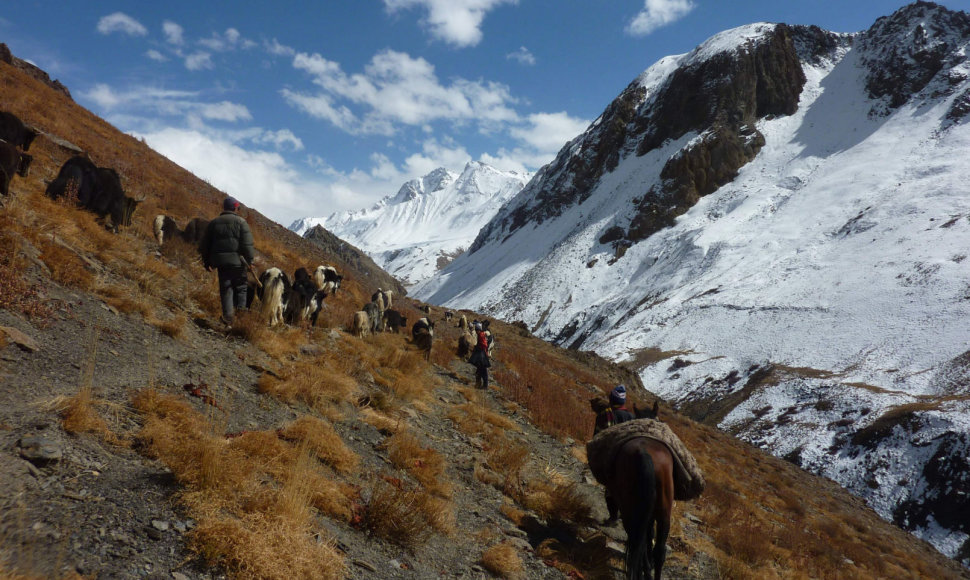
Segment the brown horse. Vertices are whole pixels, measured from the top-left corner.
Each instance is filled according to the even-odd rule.
[[[649,580],[652,576],[654,580],[659,580],[666,555],[666,542],[669,532],[674,496],[674,460],[668,447],[659,441],[645,437],[638,437],[625,442],[617,452],[612,467],[611,484],[606,490],[618,507],[623,525],[627,535],[626,558],[627,578],[631,580]],[[652,410],[643,410],[633,407],[637,418],[657,419],[659,407],[656,403]]]

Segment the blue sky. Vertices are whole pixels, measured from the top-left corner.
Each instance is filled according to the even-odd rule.
[[[165,2],[16,0],[0,12],[0,38],[15,55],[36,64],[69,87],[76,101],[122,130],[144,138],[154,149],[285,226],[295,218],[366,207],[397,190],[403,182],[442,166],[459,172],[467,161],[480,160],[505,170],[534,171],[553,158],[564,143],[581,132],[637,75],[665,55],[685,53],[719,31],[759,21],[812,24],[838,32],[858,32],[907,3],[900,0],[804,0],[799,2],[698,0],[346,0],[341,2],[169,1]],[[970,10],[970,0],[948,0],[940,3],[954,10]]]

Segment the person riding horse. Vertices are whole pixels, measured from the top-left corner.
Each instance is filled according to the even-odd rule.
[[[634,414],[626,408],[626,387],[620,383],[609,393],[609,405],[597,412],[596,422],[594,428],[594,435],[606,428],[635,418]],[[618,521],[618,508],[608,489],[605,489],[605,499],[609,515],[603,525],[612,525]]]

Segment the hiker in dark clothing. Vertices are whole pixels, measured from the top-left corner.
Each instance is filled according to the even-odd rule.
[[[476,388],[487,389],[489,380],[488,373],[488,369],[491,365],[488,350],[489,345],[488,338],[483,328],[481,323],[476,321],[473,326],[476,339],[476,343],[472,354],[468,361],[476,367]]]
[[[216,218],[209,222],[199,246],[200,253],[207,270],[217,269],[222,309],[222,321],[226,324],[232,324],[235,309],[242,309],[246,307],[247,299],[247,270],[253,262],[255,255],[253,236],[247,221],[236,213],[241,203],[229,196],[223,203],[223,212]]]
[[[597,414],[594,430],[594,434],[614,425],[635,419],[635,415],[630,411],[626,409],[626,387],[620,383],[609,393],[609,405]],[[608,525],[614,524],[618,518],[618,507],[607,489],[605,495],[609,516],[603,524]]]

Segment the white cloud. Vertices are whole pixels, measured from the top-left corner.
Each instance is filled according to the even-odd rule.
[[[167,128],[154,132],[134,135],[143,139],[154,149],[216,187],[282,224],[287,225],[296,218],[308,215],[324,215],[330,211],[318,194],[321,184],[307,183],[278,153],[248,150],[229,140],[220,139],[198,131]],[[213,213],[218,214],[218,208],[213,208]]]
[[[262,132],[258,137],[254,138],[254,142],[260,144],[272,144],[276,149],[281,150],[287,145],[291,147],[293,151],[299,151],[304,149],[304,143],[293,132],[287,129],[276,131],[268,131]]]
[[[336,106],[328,95],[320,95],[310,96],[284,89],[280,93],[288,103],[316,118],[328,121],[336,127],[347,132],[352,132],[359,122],[354,114],[346,106]]]
[[[265,49],[271,54],[278,56],[295,56],[296,52],[294,48],[281,44],[276,38],[264,42]]]
[[[449,85],[442,85],[429,62],[422,58],[413,58],[406,54],[386,49],[374,56],[362,73],[349,75],[343,72],[339,64],[316,54],[297,53],[292,66],[311,74],[313,81],[323,92],[312,95],[285,89],[282,94],[289,103],[315,117],[326,120],[345,131],[352,133],[392,135],[398,124],[418,127],[435,121],[472,122],[481,124],[514,122],[519,117],[510,105],[515,102],[506,86],[498,83],[456,79]],[[351,106],[361,109],[359,113],[352,111]]]
[[[522,46],[517,50],[506,55],[507,60],[514,60],[523,65],[532,66],[537,62],[535,57],[526,47]]]
[[[696,7],[692,0],[645,0],[645,7],[633,19],[626,28],[626,32],[635,36],[642,36],[647,35],[659,28],[675,22],[688,14]]]
[[[558,113],[540,113],[529,115],[527,126],[510,129],[511,135],[526,144],[540,154],[545,155],[554,155],[569,141],[584,131],[589,126],[590,122],[586,120],[573,118],[563,111]]]
[[[151,49],[145,53],[148,58],[155,61],[160,62],[165,62],[169,59],[167,57],[157,50]]]
[[[207,70],[213,69],[214,65],[211,58],[211,54],[206,52],[197,52],[187,55],[185,58],[185,66],[187,69],[192,71]]]
[[[179,24],[169,21],[164,21],[162,27],[167,42],[180,47],[184,42],[183,29]]]
[[[460,171],[472,157],[463,147],[452,142],[441,143],[434,139],[428,139],[423,144],[421,153],[412,154],[404,161],[404,175],[398,180],[402,183],[411,176],[423,176],[435,169],[441,167],[456,169]]]
[[[243,105],[224,101],[219,103],[201,105],[200,110],[203,117],[207,119],[231,122],[242,120],[251,120],[252,116],[247,107]]]
[[[121,12],[115,12],[100,19],[97,25],[97,30],[102,34],[106,35],[115,32],[119,32],[131,36],[145,36],[148,32],[146,28],[139,22],[135,19]]]
[[[503,4],[516,4],[518,0],[384,0],[385,6],[390,13],[415,7],[427,9],[427,16],[422,20],[422,24],[430,28],[432,36],[459,47],[475,46],[482,40],[481,25],[486,13]]]
[[[156,118],[162,116],[175,117],[197,126],[205,120],[233,123],[252,120],[252,116],[248,108],[244,105],[227,101],[215,102],[206,102],[200,99],[200,94],[196,92],[168,90],[151,87],[137,87],[124,91],[117,91],[104,84],[99,84],[81,96],[92,101],[98,106],[115,114],[126,113]]]
[[[224,52],[240,48],[248,49],[256,46],[256,43],[244,38],[238,30],[234,28],[229,28],[222,34],[214,33],[208,38],[200,39],[198,43],[215,52]]]

